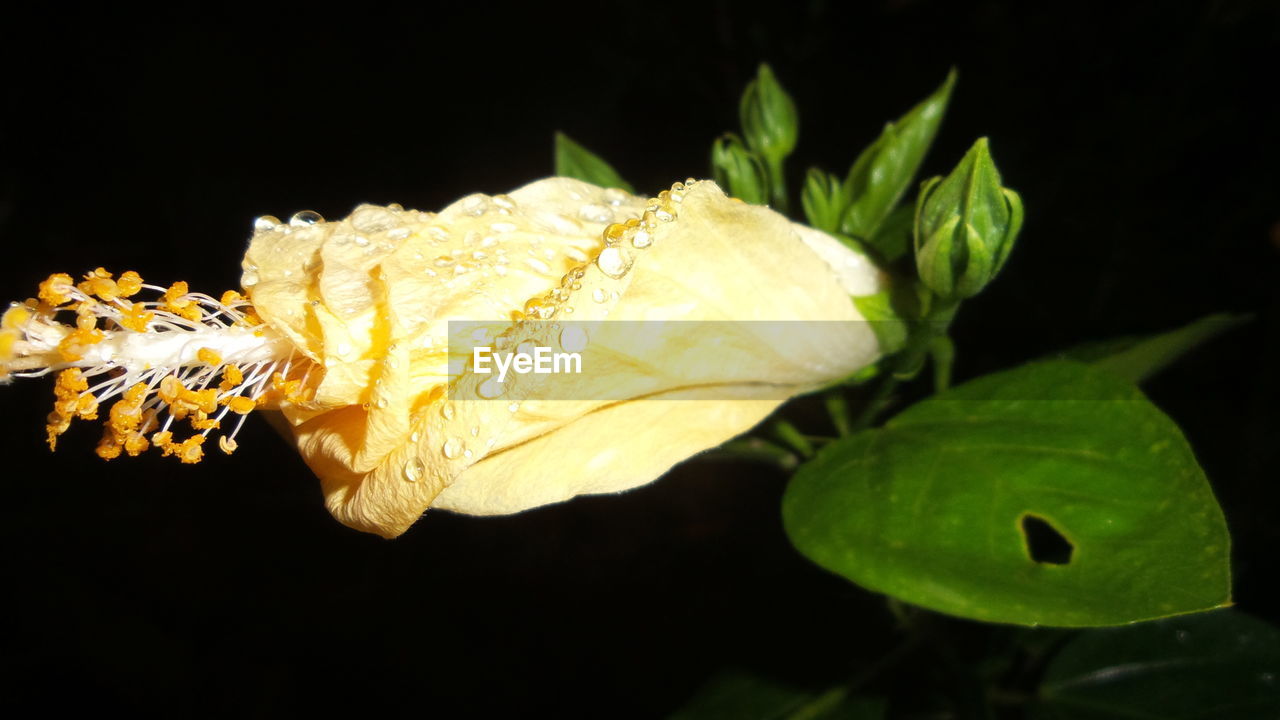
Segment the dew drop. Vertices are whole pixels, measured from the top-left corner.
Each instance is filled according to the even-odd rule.
[[[368,247],[370,240],[365,236],[361,235],[357,235],[354,237],[354,241],[357,246],[364,247]]]
[[[290,218],[289,223],[291,226],[302,227],[313,225],[324,222],[324,218],[319,213],[308,210],[304,210],[296,213]]]
[[[504,209],[511,210],[517,206],[515,202],[510,196],[503,194],[493,196],[493,203],[499,207]]]
[[[517,402],[511,402],[507,408],[509,412],[514,413],[518,411],[521,405]]]
[[[281,224],[280,220],[274,216],[270,215],[264,215],[255,219],[253,223],[253,228],[255,232],[265,232],[274,231],[277,226]]]
[[[629,197],[625,191],[617,188],[611,188],[604,191],[602,199],[609,204],[616,207],[624,203]]]
[[[478,437],[480,431],[480,427],[478,425],[474,425],[470,430],[471,436],[474,437]]]
[[[255,286],[259,281],[259,276],[256,267],[251,266],[246,268],[242,274],[241,283],[242,287],[249,288]]]
[[[605,247],[597,257],[596,263],[602,272],[612,278],[620,278],[629,270],[633,263],[633,258],[625,251],[617,247]]]
[[[456,438],[450,438],[445,441],[442,447],[442,452],[445,458],[452,459],[458,457],[462,450],[462,443]]]
[[[410,442],[416,443],[420,441],[421,437],[420,432],[415,431],[410,434]]]
[[[469,449],[465,449],[463,453],[464,457],[467,458],[471,458],[473,455],[473,451]]]
[[[608,299],[608,295],[604,289],[598,287],[593,291],[592,296],[593,300],[598,303],[604,303]]]
[[[502,395],[506,389],[504,383],[498,382],[495,377],[489,377],[478,386],[476,390],[478,396],[484,399],[493,399]]]
[[[568,324],[561,331],[559,337],[560,344],[563,350],[567,352],[580,352],[586,349],[588,342],[588,336],[584,328],[577,324]]]
[[[641,229],[633,236],[631,242],[634,247],[641,249],[649,247],[653,241],[652,236],[648,231]]]
[[[441,413],[444,419],[451,420],[455,417],[455,410],[453,405],[451,402],[447,402],[442,406]]]
[[[434,263],[437,267],[447,267],[456,263],[455,259],[450,256],[446,256],[442,255],[435,258]]]
[[[498,222],[490,225],[491,230],[496,233],[507,233],[515,231],[518,228],[516,224],[508,222]]]
[[[537,258],[530,257],[525,259],[526,264],[528,265],[538,272],[545,274],[551,274],[551,267],[545,262]]]
[[[381,397],[376,400],[375,404],[378,409],[383,409],[387,408],[388,404],[388,400],[384,397]]]
[[[579,217],[584,220],[597,223],[610,223],[613,219],[613,212],[609,207],[596,204],[588,204],[581,207],[579,211]]]
[[[489,203],[488,198],[481,194],[474,194],[460,201],[462,210],[468,215],[473,216],[478,216],[482,215],[487,211]]]
[[[425,464],[418,456],[407,460],[403,468],[403,476],[406,481],[411,482],[415,482],[422,477],[425,472]]]

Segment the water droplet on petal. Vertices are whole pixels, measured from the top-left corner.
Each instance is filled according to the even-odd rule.
[[[592,295],[593,300],[598,303],[604,303],[608,298],[607,292],[602,288],[597,287],[593,292]]]
[[[588,342],[588,336],[584,328],[577,324],[569,324],[562,329],[559,336],[560,346],[567,352],[580,352],[586,349]]]
[[[508,411],[514,413],[519,410],[520,404],[517,402],[511,402],[508,406]]]
[[[290,218],[289,225],[297,227],[302,227],[324,222],[324,218],[319,213],[308,210],[304,210],[296,213]]]
[[[336,345],[335,352],[339,357],[346,357],[352,352],[353,348],[349,343],[341,342]]]
[[[418,456],[407,460],[403,468],[403,476],[406,481],[411,482],[415,482],[422,477],[426,469],[425,464]]]
[[[617,188],[611,188],[605,190],[601,198],[610,205],[614,206],[618,206],[625,202],[629,196],[625,191]]]
[[[456,438],[450,438],[445,441],[442,447],[442,452],[445,458],[452,459],[458,457],[462,450],[462,443]]]
[[[419,432],[416,431],[410,434],[410,442],[416,443],[420,441],[421,437]]]
[[[388,404],[388,400],[384,397],[381,397],[376,400],[375,404],[378,409],[383,409],[387,408]]]
[[[259,276],[256,267],[250,266],[243,271],[241,281],[241,285],[246,288],[250,288],[256,285],[259,281]]]
[[[461,202],[462,209],[467,215],[474,216],[478,216],[482,215],[487,211],[489,203],[488,198],[481,194],[475,194],[464,198]]]
[[[547,274],[551,274],[551,267],[545,262],[537,258],[530,257],[525,259],[526,264],[533,268],[535,270],[540,273]]]
[[[597,257],[596,263],[602,272],[613,278],[620,278],[629,270],[633,263],[633,258],[623,249],[616,247],[605,247]]]
[[[474,425],[470,430],[472,437],[478,437],[480,431],[480,427],[478,425]]]
[[[490,225],[491,230],[496,233],[508,233],[516,230],[518,226],[513,223],[507,222],[498,222]]]
[[[369,240],[366,236],[360,235],[356,235],[354,239],[355,244],[361,247],[365,247],[369,245]]]
[[[492,399],[501,396],[506,390],[504,383],[498,382],[496,377],[489,377],[476,388],[477,395],[484,399]]]
[[[446,402],[441,409],[441,413],[444,419],[451,420],[455,417],[455,410],[453,404],[449,402]]]
[[[612,210],[606,206],[595,204],[588,204],[581,207],[579,211],[579,217],[584,220],[597,223],[608,223],[612,221],[614,216]]]
[[[653,241],[652,236],[648,231],[641,229],[633,236],[631,242],[634,247],[641,249],[649,247]]]
[[[255,219],[253,223],[253,228],[255,232],[265,232],[274,231],[281,223],[279,219],[271,215],[264,215]]]

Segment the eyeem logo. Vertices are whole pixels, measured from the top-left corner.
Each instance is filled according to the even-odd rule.
[[[491,374],[496,366],[498,383],[503,383],[509,371],[513,371],[519,374],[556,374],[569,373],[580,374],[582,370],[582,360],[579,352],[553,352],[551,348],[543,346],[530,347],[523,343],[515,352],[505,353],[495,353],[490,346],[478,346],[473,349],[473,370],[479,374]]]

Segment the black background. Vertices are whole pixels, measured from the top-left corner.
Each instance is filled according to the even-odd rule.
[[[311,209],[338,218],[362,201],[436,209],[469,192],[503,192],[550,173],[552,131],[562,130],[605,156],[644,193],[706,171],[710,140],[736,125],[736,99],[760,60],[770,61],[803,113],[792,187],[810,163],[841,172],[881,127],[934,89],[953,64],[961,80],[925,173],[945,172],[977,136],[987,135],[1007,184],[1022,192],[1029,218],[1008,267],[989,291],[966,306],[956,326],[961,380],[1090,339],[1168,329],[1214,311],[1257,312],[1255,323],[1202,349],[1148,385],[1149,395],[1183,427],[1225,507],[1234,536],[1237,601],[1244,610],[1276,620],[1277,604],[1265,581],[1276,573],[1278,282],[1280,266],[1279,19],[1273,3],[953,3],[901,0],[891,2],[563,4],[400,9],[348,6],[341,14],[193,9],[130,17],[103,7],[6,22],[0,134],[0,288],[20,300],[50,271],[82,272],[99,265],[212,292],[235,286],[252,217]],[[0,629],[0,705],[52,708],[77,704],[171,714],[470,713],[658,716],[681,704],[712,672],[731,664],[810,683],[849,675],[891,646],[891,619],[881,600],[815,569],[788,547],[777,514],[784,476],[756,467],[696,460],[626,497],[586,498],[504,519],[430,515],[393,543],[345,529],[326,514],[315,478],[263,423],[250,423],[233,458],[214,452],[196,468],[153,457],[103,463],[91,454],[97,428],[72,429],[52,456],[42,443],[49,384],[29,380],[4,389],[0,523],[6,610]]]

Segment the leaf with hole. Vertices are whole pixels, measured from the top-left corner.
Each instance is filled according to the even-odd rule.
[[[1051,360],[980,378],[912,406],[884,426],[833,442],[796,473],[783,500],[786,531],[797,548],[816,563],[863,586],[930,609],[979,620],[1033,625],[1090,626],[1118,624],[1214,608],[1229,603],[1229,539],[1223,516],[1204,475],[1177,426],[1130,383],[1081,363]]]
[[[1280,630],[1242,613],[1226,610],[1122,627],[1088,631],[1071,640],[1048,664],[1029,717],[1035,720],[1226,720],[1280,717]]]

